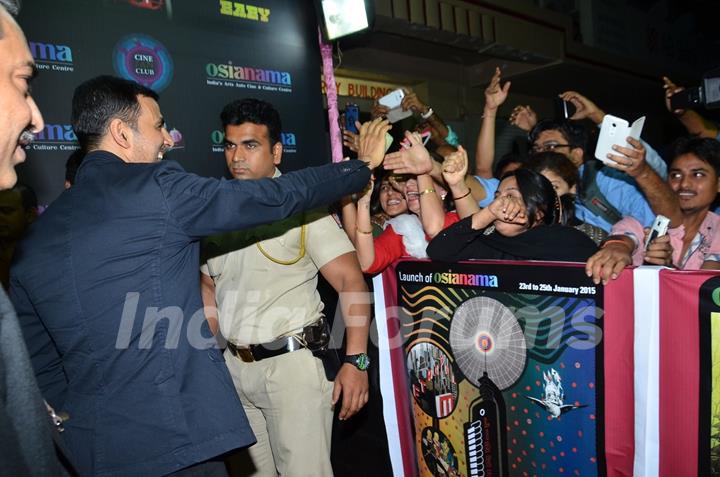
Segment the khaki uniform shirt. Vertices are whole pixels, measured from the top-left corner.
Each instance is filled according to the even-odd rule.
[[[270,342],[280,337],[295,334],[322,316],[323,304],[317,291],[317,277],[319,269],[332,260],[354,249],[347,236],[334,219],[325,212],[314,211],[298,215],[274,224],[206,239],[203,245],[203,253],[207,260],[200,270],[214,279],[220,331],[227,340],[240,346]],[[287,265],[278,262],[294,261],[301,253],[301,232],[304,227],[305,254],[295,263]]]

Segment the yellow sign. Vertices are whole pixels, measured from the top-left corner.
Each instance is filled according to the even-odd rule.
[[[270,9],[266,8],[262,8],[258,6],[235,2],[228,0],[220,0],[220,14],[225,15],[232,16],[254,21],[264,22],[266,23],[269,21]]]
[[[386,95],[392,91],[399,88],[399,85],[376,81],[365,80],[361,79],[338,76],[335,79],[338,96],[352,97],[372,100]],[[325,83],[321,77],[322,92],[326,95]]]

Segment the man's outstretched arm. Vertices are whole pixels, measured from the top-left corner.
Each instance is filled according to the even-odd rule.
[[[385,149],[385,134],[389,128],[387,121],[377,120],[362,125],[360,133],[360,143],[364,145],[362,159],[309,168],[285,174],[278,178],[241,181],[204,178],[184,172],[179,165],[171,163],[162,164],[155,177],[164,195],[168,210],[183,230],[191,237],[198,238],[223,232],[234,231],[280,220],[297,213],[336,201],[346,195],[361,191],[367,184],[370,178],[370,169],[377,167],[383,160]]]

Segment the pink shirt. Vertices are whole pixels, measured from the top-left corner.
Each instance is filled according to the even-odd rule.
[[[684,257],[680,257],[683,245],[685,230],[683,225],[668,230],[671,245],[673,249],[672,262],[681,269],[690,270],[700,269],[705,261],[720,261],[720,216],[712,212],[708,212]],[[611,234],[616,235],[626,235],[632,238],[636,245],[632,258],[634,266],[642,265],[644,260],[644,230],[642,226],[635,218],[627,216],[613,226]]]

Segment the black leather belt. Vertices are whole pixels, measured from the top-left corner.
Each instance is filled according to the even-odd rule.
[[[244,362],[253,362],[277,356],[300,349],[307,347],[295,337],[284,337],[272,342],[244,347],[239,347],[230,342],[227,343],[227,347],[231,354]]]
[[[328,324],[323,316],[315,322],[303,328],[300,339],[293,337],[293,336],[280,338],[271,342],[244,347],[240,347],[228,341],[227,346],[232,355],[245,362],[253,362],[277,356],[304,348],[308,349],[314,353],[325,349],[329,342],[330,337]]]

